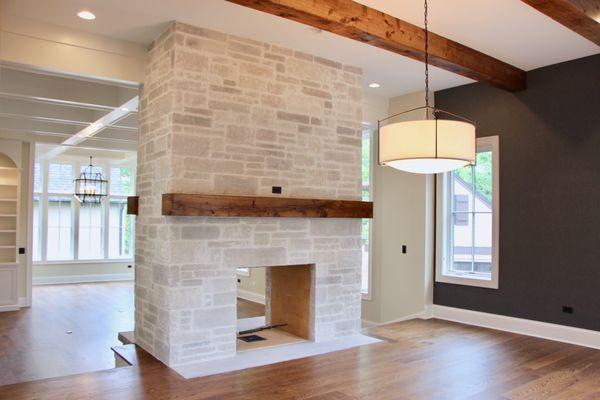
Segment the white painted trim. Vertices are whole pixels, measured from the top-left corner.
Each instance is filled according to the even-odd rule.
[[[598,349],[600,349],[600,332],[596,331],[573,327],[537,321],[512,317],[469,310],[438,305],[433,305],[433,317],[439,319],[504,331],[567,343]]]
[[[5,306],[0,306],[0,312],[16,311],[20,310],[20,307],[17,305],[7,305]]]
[[[449,209],[451,202],[451,176],[450,172],[439,175],[437,191],[438,195],[438,204],[436,205],[438,213],[437,230],[436,247],[438,251],[436,255],[435,281],[438,282],[495,289],[499,289],[499,236],[500,214],[499,160],[500,156],[499,136],[477,137],[477,151],[492,151],[492,188],[493,192],[492,207],[493,220],[492,225],[492,265],[491,278],[446,273],[446,264],[449,257],[451,244],[447,239],[450,235],[451,227]]]
[[[246,300],[262,304],[266,304],[266,300],[264,295],[262,295],[252,292],[246,290],[238,289],[237,292],[237,297]]]
[[[134,273],[118,273],[114,274],[100,274],[78,275],[49,276],[45,277],[33,277],[33,285],[43,285],[60,284],[81,283],[100,282],[119,281],[127,281],[134,280]]]
[[[25,307],[29,307],[30,305],[30,303],[27,297],[19,297],[18,301],[18,305],[20,308]]]
[[[416,319],[429,319],[426,309],[422,311],[414,314],[412,314],[399,318],[383,322],[380,323],[364,319],[360,321],[367,327],[371,327],[384,325],[389,324],[406,321]]]

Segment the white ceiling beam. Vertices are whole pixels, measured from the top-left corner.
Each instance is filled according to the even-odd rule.
[[[139,96],[137,95],[100,118],[91,124],[68,138],[58,147],[50,151],[46,154],[46,158],[53,158],[65,151],[66,148],[70,146],[75,146],[83,142],[92,138],[104,130],[125,117],[131,112],[137,111],[139,104]],[[112,140],[119,140],[119,138],[110,137],[105,139]]]

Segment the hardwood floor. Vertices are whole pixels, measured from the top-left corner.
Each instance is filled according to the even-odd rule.
[[[111,347],[121,345],[117,338],[118,332],[129,331],[134,329],[133,282],[104,282],[100,283],[38,286],[33,287],[33,307],[16,312],[0,313],[0,385],[109,369],[115,366],[114,357]],[[240,299],[238,303],[238,318],[244,318],[264,315],[264,305]]]
[[[108,282],[100,283],[38,286],[33,286],[33,306],[16,312],[0,313],[0,385],[11,383],[106,369],[114,367],[114,355],[109,347],[121,344],[117,338],[118,332],[132,330],[134,326],[133,301],[133,282]]]
[[[600,400],[600,351],[567,344],[437,320],[413,320],[370,329],[371,333],[387,340],[382,343],[251,369],[203,378],[185,380],[157,361],[138,367],[129,367],[0,387],[0,399],[75,399],[79,400],[94,399],[212,399],[303,399],[307,400],[392,399],[412,399],[491,400],[495,399],[526,400],[543,399]]]
[[[237,300],[237,319],[256,317],[265,315],[265,305],[257,303],[239,298]]]

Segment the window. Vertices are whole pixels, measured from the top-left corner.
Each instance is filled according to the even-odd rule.
[[[131,258],[133,255],[132,251],[133,237],[133,224],[132,217],[127,214],[127,199],[111,198],[109,202],[109,210],[110,214],[109,218],[110,224],[109,241],[109,254],[110,258]]]
[[[56,196],[50,196],[48,199],[47,224],[47,260],[73,260],[73,255],[72,247],[73,241],[73,220],[72,197]]]
[[[83,203],[79,205],[79,234],[78,259],[102,259],[104,254],[103,247],[103,216],[102,203]]]
[[[58,160],[36,161],[34,171],[33,224],[33,260],[38,263],[86,260],[131,259],[134,253],[134,218],[126,212],[127,196],[133,195],[135,169],[129,165],[111,165],[110,161],[97,160],[96,169],[106,175],[108,170],[109,190],[107,198],[100,204],[87,203],[83,204],[74,199],[73,194],[75,173],[88,167],[88,159],[69,156]]]
[[[362,134],[362,201],[371,201],[372,159],[372,131],[368,126],[364,126]],[[370,241],[372,225],[371,219],[362,219],[362,230],[361,234],[362,238],[362,272],[361,291],[364,297],[370,299],[370,267],[371,263],[370,254]]]
[[[441,247],[441,260],[438,256],[436,281],[492,288],[498,288],[498,223],[499,219],[498,204],[499,195],[498,172],[498,137],[479,138],[477,142],[476,166],[469,166],[444,174],[441,180],[441,204],[442,212]]]
[[[33,230],[32,241],[33,253],[32,255],[33,261],[41,261],[41,222],[40,199],[40,195],[34,195],[32,204],[33,218]]]

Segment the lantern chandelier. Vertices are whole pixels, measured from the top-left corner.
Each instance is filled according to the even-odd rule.
[[[426,0],[424,4],[425,49],[425,106],[412,109],[395,114],[378,121],[379,141],[379,164],[408,172],[425,174],[445,172],[457,169],[470,164],[475,165],[476,142],[475,141],[476,133],[475,123],[463,117],[429,105],[429,56],[428,5]],[[426,119],[392,123],[382,126],[382,122],[419,110],[423,111]],[[442,119],[443,114],[456,119]]]
[[[108,181],[104,179],[102,173],[92,165],[92,156],[90,156],[90,164],[81,173],[78,178],[74,180],[75,186],[75,191],[74,196],[82,203],[101,203],[107,194],[107,185]]]

